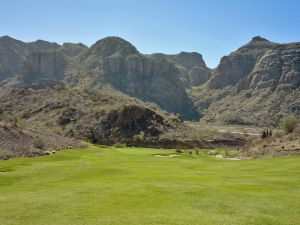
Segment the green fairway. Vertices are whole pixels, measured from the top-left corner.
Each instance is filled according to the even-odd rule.
[[[0,225],[77,225],[108,224],[117,225],[168,224],[172,225],[181,224],[192,225],[197,224],[210,225],[269,225],[285,225],[300,224],[300,157],[288,157],[243,161],[235,161],[215,158],[211,156],[200,156],[184,154],[178,157],[158,157],[154,154],[174,153],[174,150],[161,150],[130,148],[102,148],[91,145],[88,149],[78,150],[65,150],[53,155],[34,158],[19,158],[7,161],[0,161]]]

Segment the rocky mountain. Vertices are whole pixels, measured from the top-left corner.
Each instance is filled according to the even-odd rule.
[[[222,88],[228,85],[232,86],[236,85],[238,81],[248,75],[253,69],[257,61],[266,51],[271,49],[278,45],[258,36],[252,39],[249,43],[243,46],[236,51],[227,56],[224,56],[221,60],[219,65],[214,71],[213,76],[209,82],[209,88]]]
[[[85,45],[81,43],[76,44],[72,43],[63,43],[63,45],[57,50],[65,56],[68,57],[73,57],[77,56],[82,53],[88,50],[88,47]]]
[[[108,37],[98,41],[89,48],[81,44],[74,44],[68,43],[61,46],[44,51],[36,51],[30,53],[26,52],[26,58],[22,57],[22,65],[19,69],[15,78],[5,87],[22,87],[43,88],[59,85],[65,85],[69,87],[82,86],[92,87],[108,85],[131,96],[136,97],[144,101],[154,102],[167,111],[180,114],[183,119],[199,119],[199,116],[193,104],[186,91],[186,85],[182,80],[182,70],[177,66],[179,65],[186,70],[186,76],[191,76],[194,83],[201,83],[208,79],[210,72],[200,55],[196,53],[181,53],[177,56],[172,56],[160,58],[144,55],[139,52],[132,44],[118,37]]]
[[[26,43],[12,38],[8,36],[0,37],[0,81],[5,79],[11,77],[17,73],[21,68],[26,56],[33,52],[42,51],[53,49],[56,49],[60,47],[58,44],[40,40],[33,42]]]
[[[118,37],[108,37],[98,41],[90,47],[80,44],[67,43],[60,45],[44,41],[25,43],[6,36],[0,39],[0,75],[2,79],[9,78],[0,83],[0,91],[18,88],[34,88],[35,90],[51,88],[62,89],[87,89],[100,90],[104,87],[110,88],[111,92],[121,92],[128,96],[137,98],[144,102],[151,102],[170,113],[178,113],[183,120],[197,120],[201,118],[204,121],[218,123],[268,125],[276,126],[283,116],[289,114],[299,115],[299,43],[283,44],[274,43],[258,36],[253,38],[250,42],[228,55],[222,58],[218,67],[211,71],[206,65],[200,53],[190,52],[182,52],[178,54],[170,55],[158,53],[147,55],[140,53],[130,42]]]
[[[0,159],[9,159],[15,157],[30,157],[48,154],[53,153],[62,149],[71,148],[83,148],[87,146],[80,141],[72,138],[65,137],[61,135],[56,134],[52,132],[42,132],[39,130],[38,132],[32,129],[22,129],[13,126],[9,127],[3,127],[0,123]]]
[[[238,90],[247,89],[255,89],[270,88],[274,91],[278,85],[286,85],[291,87],[296,88],[300,86],[300,43],[294,43],[292,44],[288,44],[278,45],[271,50],[266,52],[256,63],[252,71],[245,77],[239,81],[237,86]]]
[[[53,132],[63,136],[73,137],[90,141],[95,143],[111,145],[117,143],[126,143],[127,145],[144,146],[153,146],[154,142],[156,147],[171,147],[175,148],[179,146],[190,148],[194,146],[210,147],[213,145],[203,141],[191,139],[194,130],[185,124],[175,116],[162,110],[159,106],[151,103],[146,103],[142,101],[106,87],[92,89],[88,88],[83,89],[79,88],[66,88],[55,86],[56,87],[44,89],[20,88],[5,92],[0,93],[0,115],[12,115],[17,113],[22,119],[26,120],[26,127],[32,127],[37,131],[43,131],[47,132],[53,136]],[[234,145],[240,142],[233,140]]]
[[[175,64],[176,68],[179,70],[179,77],[186,87],[189,87],[198,86],[204,83],[211,78],[212,74],[211,71],[206,65],[202,57],[202,55],[196,52],[181,52],[181,53],[174,55],[168,55],[160,53],[156,53],[149,56],[156,59],[166,60]]]
[[[128,42],[118,37],[109,37],[99,41],[92,45],[88,52],[81,57],[81,61],[82,69],[76,70],[88,75],[90,79],[90,85],[94,86],[105,83],[131,96],[133,96],[145,101],[154,102],[167,111],[181,114],[182,118],[187,119],[198,119],[197,113],[185,90],[183,83],[179,79],[180,73],[174,64],[164,59],[155,59],[144,55],[138,52],[134,46]]]
[[[34,87],[38,87],[40,88],[50,86],[56,84],[64,78],[64,74],[67,64],[67,62],[63,54],[58,51],[44,51],[40,52],[36,52],[32,53],[27,56],[19,73],[20,77],[21,85]]]
[[[264,126],[277,126],[282,117],[291,114],[300,115],[300,104],[299,100],[300,94],[300,85],[299,81],[300,77],[299,69],[300,61],[300,43],[282,44],[276,44],[259,37],[255,37],[246,45],[229,55],[222,58],[219,66],[214,70],[212,78],[204,85],[190,90],[189,92],[200,112],[204,115],[202,120],[217,123],[240,124]]]

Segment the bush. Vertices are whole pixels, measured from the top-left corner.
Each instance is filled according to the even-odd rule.
[[[180,149],[176,149],[176,153],[181,153],[184,152]]]
[[[12,123],[14,127],[18,127],[18,124],[20,119],[19,115],[15,112],[13,112],[12,115]]]
[[[22,131],[26,126],[26,121],[19,116],[20,115],[15,112],[11,113],[6,113],[1,116],[1,122],[4,128],[6,129],[10,126],[17,127],[21,128]]]
[[[8,114],[2,114],[1,118],[1,122],[4,128],[7,129],[9,126],[11,120],[11,116]]]
[[[208,155],[218,155],[218,151],[214,150],[210,150],[208,153]]]
[[[5,150],[1,150],[0,153],[0,159],[2,159],[6,160],[10,158],[11,156],[12,158],[12,152],[10,150],[4,149]]]
[[[35,147],[39,149],[44,149],[46,145],[46,144],[44,140],[40,138],[38,138],[34,140],[33,145]]]
[[[145,134],[142,130],[139,134],[135,134],[133,137],[133,141],[136,142],[140,142],[144,140]]]
[[[296,117],[294,116],[287,116],[289,117],[285,117],[282,121],[281,124],[281,128],[287,133],[291,133],[295,130],[297,126],[297,122],[298,122]]]
[[[115,143],[113,146],[113,147],[118,148],[125,148],[126,146],[126,144],[124,143]]]

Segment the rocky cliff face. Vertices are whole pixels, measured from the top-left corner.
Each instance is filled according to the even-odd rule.
[[[159,53],[153,54],[149,56],[151,57],[160,60],[166,60],[170,62],[175,64],[176,67],[179,71],[179,77],[186,87],[189,87],[198,86],[204,83],[211,78],[211,71],[206,65],[203,59],[201,54],[194,52],[181,52],[181,53],[174,55],[167,55]]]
[[[47,50],[52,49],[56,49],[60,46],[57,44],[39,40],[34,42],[26,43],[12,38],[8,36],[0,37],[0,81],[13,76],[20,70],[25,59],[27,55],[33,52]]]
[[[68,86],[86,85],[90,87],[95,87],[108,84],[117,89],[131,96],[136,97],[142,100],[156,103],[165,110],[180,114],[183,119],[198,119],[199,116],[187,94],[185,89],[186,87],[181,78],[181,68],[185,69],[185,76],[189,79],[191,83],[201,83],[208,79],[210,74],[200,54],[194,53],[181,53],[168,59],[150,57],[142,54],[130,43],[118,37],[108,37],[98,41],[89,48],[81,44],[75,44],[67,43],[62,46],[47,42],[42,41],[38,41],[34,43],[26,43],[20,42],[19,44],[23,46],[20,51],[25,49],[19,56],[18,80],[19,84],[15,84],[15,80],[11,81],[12,87],[19,86],[28,86],[36,88],[43,88],[63,83]],[[3,84],[9,87],[10,84]]]
[[[237,86],[238,90],[247,89],[258,89],[269,88],[273,91],[279,85],[287,85],[296,88],[300,86],[300,43],[294,43],[292,44],[288,44],[278,45],[277,48],[267,51],[257,62],[254,68],[251,73],[247,76],[240,80]]]
[[[72,43],[65,43],[59,48],[59,52],[60,52],[64,55],[70,57],[75,57],[86,51],[88,48],[87,46],[80,43],[76,44]]]
[[[236,51],[232,53],[228,56],[224,56],[221,60],[220,63],[214,72],[212,77],[209,82],[209,88],[222,88],[229,85],[234,86],[238,83],[240,79],[242,79],[250,73],[253,69],[258,59],[268,50],[272,49],[276,44],[269,41],[263,38],[259,37],[254,37],[250,42]]]
[[[12,76],[20,69],[25,58],[28,53],[28,50],[23,42],[19,41],[18,41],[7,36],[5,36],[0,38],[0,81]]]
[[[193,99],[199,110],[203,115],[202,120],[215,123],[226,124],[256,125],[261,126],[277,126],[282,118],[288,115],[292,114],[300,116],[300,111],[299,102],[300,92],[299,88],[300,84],[300,43],[282,44],[276,44],[259,37],[255,37],[246,45],[242,47],[228,56],[223,57],[219,65],[214,72],[212,77],[205,85],[189,90],[190,95]]]
[[[133,139],[135,134],[137,139],[158,138],[161,134],[169,129],[175,129],[171,124],[180,124],[179,120],[174,121],[170,123],[161,115],[154,111],[148,108],[142,106],[134,105],[126,105],[122,107],[122,108],[110,111],[98,124],[95,128],[95,131],[92,138],[94,142],[99,143],[103,143],[110,144],[118,142],[127,142]]]
[[[91,79],[91,85],[96,86],[103,83],[107,83],[129,95],[139,98],[143,100],[157,103],[161,107],[168,111],[180,113],[183,119],[197,119],[198,115],[186,93],[185,88],[180,79],[180,71],[176,68],[175,64],[164,59],[158,59],[146,56],[138,52],[135,47],[128,42],[118,37],[109,37],[96,42],[89,50],[86,54],[81,57],[81,63],[84,67],[82,73],[88,73]]]
[[[67,65],[67,61],[61,53],[57,51],[45,51],[41,52],[31,53],[26,59],[23,65],[19,74],[22,81],[22,85],[29,86],[45,87],[50,86],[56,83],[64,78],[64,73]]]
[[[260,37],[255,37],[248,43],[229,55],[222,58],[219,66],[214,71],[207,68],[204,61],[199,53],[191,52],[184,52],[174,55],[156,54],[146,55],[142,54],[130,43],[118,37],[108,37],[98,41],[89,48],[81,44],[66,43],[62,47],[54,43],[41,41],[26,43],[3,36],[0,40],[0,80],[17,73],[21,86],[29,86],[37,88],[44,88],[58,84],[73,87],[100,88],[108,85],[113,87],[112,91],[119,91],[141,100],[155,103],[167,111],[181,114],[182,119],[197,120],[201,114],[206,121],[230,121],[227,123],[256,124],[257,116],[269,121],[264,124],[276,124],[282,116],[290,113],[299,114],[299,75],[300,71],[299,67],[299,43],[287,44],[277,44]],[[10,83],[6,80],[0,83],[1,87],[9,87]],[[270,114],[274,115],[273,119],[269,119]],[[13,78],[11,82],[16,82]]]

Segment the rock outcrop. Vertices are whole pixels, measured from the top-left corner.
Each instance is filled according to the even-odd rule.
[[[0,81],[11,77],[15,75],[21,68],[26,56],[33,52],[59,48],[59,44],[38,40],[38,41],[26,43],[12,38],[8,36],[0,37]]]
[[[0,125],[0,159],[9,159],[15,157],[22,157],[26,156],[31,157],[41,155],[45,155],[46,151],[50,151],[64,149],[68,148],[71,146],[74,148],[83,148],[87,146],[80,141],[76,140],[72,138],[68,138],[51,132],[38,132],[34,130],[30,129],[21,129],[17,127],[9,126],[11,127],[4,127]]]
[[[59,51],[64,55],[70,57],[74,57],[79,55],[87,50],[88,48],[87,46],[80,43],[76,44],[72,43],[65,43],[59,48],[58,52]]]
[[[219,66],[214,70],[213,77],[209,81],[209,88],[222,88],[229,85],[234,87],[238,83],[240,79],[242,79],[248,75],[253,69],[257,61],[266,51],[271,49],[278,45],[265,39],[257,36],[252,39],[249,43],[243,46],[236,51],[227,56],[224,56],[221,60]]]
[[[81,57],[81,63],[84,67],[82,73],[88,73],[91,79],[91,85],[96,86],[96,85],[106,83],[127,94],[146,101],[154,102],[164,109],[168,111],[181,114],[182,118],[187,119],[198,119],[198,114],[195,109],[185,90],[184,86],[180,79],[180,71],[176,68],[175,64],[164,59],[157,59],[146,56],[138,52],[135,47],[128,42],[118,37],[108,37],[97,42],[89,49],[87,53]]]
[[[160,58],[151,57],[142,54],[130,43],[118,37],[108,37],[98,41],[89,48],[81,44],[66,43],[62,46],[52,43],[39,40],[31,43],[25,43],[17,41],[18,45],[22,45],[22,52],[10,57],[18,59],[18,65],[16,70],[10,72],[10,76],[15,73],[18,73],[18,79],[13,79],[7,83],[1,84],[7,87],[12,87],[23,86],[37,88],[45,88],[56,85],[76,86],[83,85],[91,87],[95,87],[105,85],[110,85],[116,89],[136,98],[146,101],[154,102],[164,109],[170,112],[179,113],[183,119],[198,119],[199,115],[188,96],[186,90],[186,86],[182,80],[182,70],[184,70],[184,76],[190,83],[199,84],[207,80],[210,76],[210,72],[199,53],[182,53],[173,56]]]
[[[269,88],[273,91],[279,85],[285,85],[296,88],[300,86],[300,43],[295,43],[291,44],[285,44],[277,46],[277,48],[268,51],[259,59],[251,73],[247,76],[240,80],[237,86],[238,90],[247,89],[258,89]]]
[[[27,86],[46,87],[55,84],[60,81],[64,78],[64,74],[67,64],[66,60],[60,52],[56,51],[44,51],[40,52],[36,52],[29,55],[26,59],[19,73],[20,78],[22,81],[22,85]]]
[[[201,120],[221,124],[255,125],[258,126],[277,126],[283,117],[293,114],[299,117],[299,101],[300,93],[299,89],[300,83],[300,43],[282,44],[276,44],[268,41],[260,37],[254,37],[251,42],[232,53],[228,56],[223,57],[218,67],[214,70],[212,78],[204,85],[189,90],[190,95],[193,99],[198,109],[203,116]]]
[[[210,79],[212,74],[210,69],[207,67],[202,57],[202,55],[196,52],[181,52],[181,53],[174,55],[169,55],[158,53],[156,53],[149,56],[151,57],[160,60],[166,60],[175,64],[176,67],[179,71],[179,77],[186,87],[189,87],[198,86],[204,83],[208,80]]]
[[[97,143],[103,143],[110,144],[118,142],[123,143],[128,142],[133,139],[134,135],[139,135],[136,137],[140,139],[155,138],[159,138],[160,135],[168,129],[174,128],[165,118],[149,108],[141,106],[135,105],[125,105],[119,109],[112,110],[105,116],[95,128],[93,137],[93,141]],[[179,123],[179,120],[176,121]]]

